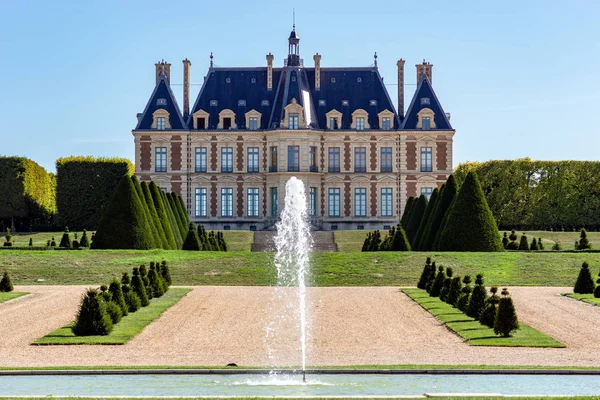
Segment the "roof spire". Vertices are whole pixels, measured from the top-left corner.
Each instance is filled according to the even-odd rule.
[[[293,30],[295,30],[295,8],[293,8]]]
[[[213,59],[214,57],[212,51],[210,54],[210,68],[213,68]]]
[[[374,54],[374,65],[376,69],[378,65],[377,60],[378,57],[376,51]]]

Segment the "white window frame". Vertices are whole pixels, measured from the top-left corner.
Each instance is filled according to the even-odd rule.
[[[259,168],[259,148],[257,147],[248,147],[247,150],[247,172],[250,173],[256,173],[260,172]]]
[[[420,148],[420,172],[433,172],[433,147],[424,146]]]
[[[165,130],[166,128],[166,118],[164,117],[157,117],[157,130]]]
[[[233,188],[221,188],[221,217],[233,217]]]
[[[155,150],[155,172],[167,172],[167,148],[165,147],[156,147]]]
[[[206,173],[207,171],[207,148],[205,147],[196,147],[195,150],[195,172],[198,173]]]
[[[389,217],[393,216],[393,188],[381,188],[381,217]]]
[[[195,188],[195,217],[207,217],[207,188]]]
[[[233,173],[233,148],[231,147],[222,147],[221,150],[221,172],[224,173]]]
[[[354,209],[356,217],[367,217],[367,188],[355,188],[354,199]]]
[[[340,188],[329,188],[328,193],[328,217],[341,217],[341,201]]]
[[[247,217],[259,217],[259,188],[247,188]]]

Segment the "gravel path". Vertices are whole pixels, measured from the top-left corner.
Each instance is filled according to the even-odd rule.
[[[31,292],[30,296],[0,305],[0,366],[6,366],[195,365],[223,366],[231,362],[247,366],[298,365],[300,361],[298,319],[294,317],[295,293],[293,289],[279,289],[260,287],[197,287],[129,343],[123,346],[30,346],[32,341],[73,320],[84,286],[19,286],[15,290]],[[308,336],[307,365],[418,364],[451,364],[600,366],[600,308],[560,296],[570,288],[510,288],[521,321],[547,333],[567,345],[565,349],[470,347],[395,287],[373,288],[308,288],[309,312],[312,321]],[[271,315],[288,315],[286,319],[274,320]],[[266,341],[266,326],[273,328]]]

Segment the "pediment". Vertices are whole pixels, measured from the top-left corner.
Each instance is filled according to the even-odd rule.
[[[325,182],[344,182],[344,177],[340,175],[330,175],[326,177]]]

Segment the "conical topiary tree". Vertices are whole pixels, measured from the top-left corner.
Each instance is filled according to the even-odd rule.
[[[201,251],[201,246],[200,241],[198,237],[198,233],[193,223],[190,222],[188,232],[186,236],[185,240],[182,246],[182,250],[197,251]]]
[[[450,287],[453,275],[453,271],[451,267],[446,268],[446,277],[444,280],[441,291],[440,292],[440,300],[444,301],[445,302],[450,289]]]
[[[599,272],[599,277],[596,282],[598,284],[595,289],[594,292],[594,297],[596,298],[600,298],[600,274]]]
[[[407,200],[402,217],[401,218],[400,223],[404,230],[405,228],[406,230],[406,225],[410,217],[411,211],[415,201],[415,197],[414,196],[410,196]]]
[[[377,230],[373,232],[373,233],[368,251],[372,252],[377,251],[379,251],[380,243],[381,245],[381,239],[380,232],[381,231]],[[218,251],[221,249],[217,249],[214,247],[219,247],[213,245],[212,235],[209,235],[209,239],[213,248],[214,251]],[[213,233],[211,230],[211,234]]]
[[[132,181],[128,176],[124,176],[119,183],[112,198],[103,214],[93,240],[91,247],[93,249],[150,249],[153,245],[153,237],[143,211],[141,202]]]
[[[542,251],[543,249],[544,251],[544,246],[542,240],[542,238],[538,238],[537,246],[538,244],[538,250]]]
[[[133,275],[131,283],[132,290],[136,293],[140,300],[142,308],[149,305],[149,301],[147,293],[146,288],[140,275],[138,268],[133,267]]]
[[[587,238],[587,233],[585,229],[586,228],[582,228],[580,232],[580,237],[579,241],[576,242],[575,248],[578,250],[582,250],[591,249],[592,247]]]
[[[168,266],[167,261],[163,260],[161,263],[161,274],[164,280],[166,281],[167,285],[171,285],[172,283],[172,279],[170,273],[169,267]]]
[[[471,317],[478,320],[484,308],[487,296],[486,287],[482,284],[484,283],[482,274],[477,274],[475,282],[475,286],[471,295],[469,303],[467,309],[466,314]]]
[[[152,291],[153,297],[157,298],[162,296],[164,293],[164,289],[161,283],[161,278],[159,278],[154,265],[151,265],[148,275],[149,279],[149,284],[148,291]]]
[[[500,299],[497,294],[498,288],[493,286],[490,290],[492,294],[486,301],[486,305],[480,315],[479,320],[481,324],[490,328],[493,328],[494,326],[497,310],[497,304],[499,303]]]
[[[471,292],[471,286],[470,288],[471,279],[470,275],[466,275],[463,279],[463,283],[464,285],[461,290],[461,293],[455,305],[461,312],[466,312],[470,300]]]
[[[368,251],[368,249],[370,246],[371,236],[371,232],[368,232],[363,243],[363,245],[361,251],[364,252]]]
[[[171,206],[171,204],[166,193],[161,193],[166,212],[168,217],[175,240],[177,244],[177,249],[181,249],[184,237],[182,237],[180,228]]]
[[[529,250],[533,251],[537,251],[538,249],[538,244],[536,238],[534,237],[531,243]]]
[[[142,191],[143,197],[148,209],[149,213],[150,213],[151,225],[155,230],[157,239],[159,244],[162,249],[172,249],[170,244],[167,238],[159,217],[151,194],[149,185],[145,182],[141,182],[140,186]]]
[[[589,269],[589,265],[587,262],[583,262],[582,266],[579,273],[577,280],[574,287],[574,293],[583,294],[587,294],[594,293],[595,287],[594,282],[591,276],[591,273]]]
[[[165,235],[168,244],[168,248],[174,250],[178,249],[173,230],[166,209],[162,195],[162,192],[154,182],[151,182],[148,186],[159,220],[161,226]]]
[[[503,248],[495,220],[488,205],[476,174],[469,171],[453,205],[440,239],[440,250],[447,251],[474,251],[483,252],[502,251]]]
[[[144,264],[141,264],[138,270],[140,277],[144,286],[146,289],[146,295],[150,301],[153,297],[153,292],[150,288],[150,282],[148,276],[148,270]],[[135,272],[134,270],[134,274],[135,276]]]
[[[89,239],[87,235],[87,232],[84,228],[83,231],[81,239],[79,243],[79,246],[82,247],[90,247],[90,243]]]
[[[142,212],[146,221],[150,233],[149,238],[152,242],[152,248],[162,248],[162,244],[159,239],[158,232],[155,228],[151,216],[148,205],[145,200],[145,198],[139,181],[135,175],[133,175],[129,178],[131,179],[140,201]]]
[[[407,222],[406,235],[411,245],[411,249],[414,244],[417,232],[424,215],[428,203],[427,199],[425,195],[421,195],[415,202],[412,208],[410,217]]]
[[[88,289],[83,298],[76,319],[75,323],[72,329],[73,333],[78,336],[107,335],[111,332],[113,325],[111,319],[106,310],[106,304],[99,293],[96,289]]]
[[[4,271],[2,279],[0,281],[0,292],[10,292],[14,290],[10,277],[7,271]]]
[[[444,272],[444,268],[443,266],[439,266],[438,268],[438,272],[435,277],[435,279],[433,282],[429,293],[431,297],[438,297],[440,296],[440,292],[444,283],[446,276]]]
[[[411,247],[405,232],[401,225],[402,224],[398,224],[395,229],[393,238],[391,240],[391,251],[411,251]]]
[[[68,227],[65,227],[59,246],[61,248],[71,248],[71,241]]]
[[[438,194],[439,198],[431,219],[431,222],[427,231],[424,236],[424,239],[421,244],[421,249],[425,251],[435,250],[434,244],[438,236],[441,236],[441,232],[443,227],[442,223],[457,193],[457,186],[453,175],[450,175],[443,187],[443,190]]]
[[[425,286],[425,290],[429,293],[434,282],[436,278],[437,270],[436,263],[434,260],[433,262],[430,269],[430,273],[427,279]]]
[[[503,239],[502,237],[502,242],[504,249],[508,249],[507,248],[510,242],[508,236],[507,232],[504,232]]]
[[[412,247],[413,250],[418,251],[424,250],[421,247],[421,242],[425,233],[426,228],[431,218],[437,203],[438,194],[438,190],[439,189],[435,188],[432,193],[430,197],[422,219],[421,220],[420,224],[415,236],[414,244]]]
[[[523,251],[528,251],[529,249],[529,244],[527,236],[523,234],[520,239],[518,250]]]
[[[179,229],[182,240],[184,239],[187,233],[187,225],[184,221],[181,211],[176,200],[176,194],[172,192],[170,193],[166,193],[166,196],[171,207],[176,222]]]
[[[112,301],[116,303],[121,309],[122,315],[128,315],[128,307],[125,300],[122,289],[121,283],[116,278],[111,281],[108,290],[111,294]]]
[[[427,257],[425,265],[421,275],[418,283],[417,286],[420,289],[425,289],[427,281],[427,279],[429,276],[431,272],[431,258]]]
[[[456,277],[453,277],[451,282],[450,287],[448,294],[446,298],[446,303],[451,304],[449,305],[455,306],[458,300],[461,293],[462,286],[461,279],[459,276],[454,276]]]
[[[499,302],[494,323],[494,331],[495,333],[504,337],[509,337],[513,331],[519,329],[519,325],[517,316],[512,299],[509,294],[507,288],[504,288],[502,292],[502,297]]]
[[[28,245],[29,247],[33,247],[33,241],[31,237],[29,240],[29,244]]]

